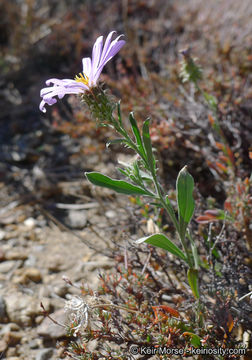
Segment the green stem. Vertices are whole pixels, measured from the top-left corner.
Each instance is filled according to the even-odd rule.
[[[197,271],[199,268],[199,258],[197,248],[193,239],[189,231],[187,231],[187,236],[190,241],[191,245],[192,251],[194,262],[194,267]]]
[[[156,177],[156,175],[153,171],[152,174],[152,175],[155,186],[156,191],[158,195],[158,198],[163,206],[167,212],[175,227],[178,233],[180,241],[186,254],[188,262],[189,267],[191,267],[191,260],[189,252],[187,246],[186,247],[185,237],[181,236],[181,235],[178,222],[173,213],[167,205],[162,193],[161,187]]]
[[[119,134],[125,138],[131,148],[140,156],[144,163],[146,167],[150,172],[152,176],[157,196],[156,195],[156,199],[160,201],[161,204],[168,214],[176,229],[178,233],[180,241],[184,250],[186,254],[187,260],[189,267],[192,267],[193,263],[192,265],[191,259],[185,240],[185,236],[182,236],[182,235],[179,228],[179,224],[173,212],[169,207],[166,202],[163,196],[161,185],[159,183],[157,179],[156,172],[156,170],[150,169],[149,165],[147,161],[143,156],[143,155],[139,150],[137,146],[132,140],[125,129],[120,125],[118,124],[112,115],[111,114],[110,121],[113,125],[115,129]]]

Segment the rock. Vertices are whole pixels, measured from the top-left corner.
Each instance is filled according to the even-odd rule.
[[[30,267],[34,267],[36,264],[38,260],[37,256],[30,254],[26,261],[24,262],[24,266]],[[42,248],[41,251],[43,250]]]
[[[40,307],[40,300],[26,294],[20,292],[16,292],[8,295],[5,297],[7,314],[10,320],[11,321],[18,324],[22,326],[27,326],[31,325],[36,315],[40,314],[42,310]],[[49,299],[42,299],[42,301],[46,310],[50,310],[50,303]]]
[[[86,212],[82,210],[83,211],[77,210],[70,210],[68,213],[68,217],[66,220],[67,223],[71,228],[76,229],[83,229],[85,226],[87,222],[87,219]]]
[[[24,271],[24,278],[27,282],[32,281],[36,283],[40,282],[42,279],[42,278],[41,274],[39,270],[35,268],[26,268]]]
[[[36,324],[39,325],[41,324],[44,319],[44,316],[42,315],[38,316],[37,316],[35,320]]]
[[[50,262],[48,263],[47,264],[48,269],[51,273],[52,272],[56,273],[62,270],[63,261],[64,261],[61,256],[55,255],[54,256]]]
[[[4,299],[1,295],[0,297],[0,323],[5,322],[7,318],[6,308],[6,304]]]
[[[83,264],[81,264],[81,271],[87,271],[92,272],[97,269],[110,269],[113,265],[112,266],[111,261],[104,259],[106,260],[101,259],[103,260],[91,261],[87,262]]]
[[[30,267],[32,268],[19,269],[15,272],[15,276],[13,279],[13,283],[18,284],[28,284],[30,281],[33,282],[37,283],[41,282],[42,278],[40,271],[38,269],[34,268]]]
[[[9,323],[3,326],[0,332],[1,335],[3,335],[9,332],[14,331],[19,331],[20,329],[20,328],[17,324],[10,322]]]
[[[30,349],[35,349],[39,348],[39,343],[37,339],[32,339],[28,344]]]
[[[38,288],[36,293],[39,299],[40,298],[50,298],[52,294],[52,292],[50,286],[42,284],[38,287]]]
[[[9,260],[25,260],[29,257],[23,252],[25,250],[20,251],[14,250],[13,251],[9,251],[6,255],[6,259]]]
[[[6,355],[6,359],[11,360],[18,360],[16,359],[20,360],[20,357],[16,356],[18,355],[17,350],[17,348],[15,347],[9,347],[7,350]]]
[[[0,230],[0,241],[4,239],[6,234],[6,232],[2,230]]]
[[[56,295],[60,297],[64,297],[68,291],[69,287],[65,284],[61,282],[62,283],[53,284],[53,291]]]
[[[0,341],[0,354],[2,354],[7,350],[8,346],[8,345],[3,339],[1,340]]]
[[[14,269],[15,265],[16,265],[16,261],[12,260],[9,260],[5,261],[1,263],[0,264],[0,273],[4,273],[5,274],[9,272],[13,269]]]
[[[29,229],[33,229],[36,225],[36,221],[35,219],[30,217],[31,218],[27,218],[24,222],[24,225]]]
[[[105,216],[108,218],[112,219],[116,219],[117,217],[117,213],[116,212],[112,210],[109,210],[105,212]]]
[[[40,350],[37,352],[35,360],[48,360],[53,356],[53,352],[54,352],[52,348],[47,348],[49,349],[44,349]]]
[[[0,252],[0,262],[7,260],[6,259],[5,253],[3,249],[1,247]]]
[[[23,335],[21,332],[9,332],[4,335],[3,340],[9,345],[7,346],[13,347],[20,343],[21,340]]]
[[[53,321],[46,317],[38,327],[37,329],[37,333],[42,336],[47,338],[56,339],[66,336],[66,332],[65,327],[60,326],[52,322]],[[65,321],[65,314],[64,309],[61,309],[49,315],[54,319],[54,320],[64,325]]]

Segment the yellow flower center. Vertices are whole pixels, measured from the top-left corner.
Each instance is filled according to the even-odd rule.
[[[83,73],[78,73],[80,74],[75,76],[75,81],[84,83],[84,84],[88,86],[89,84],[89,78],[84,74],[86,73],[81,74]]]

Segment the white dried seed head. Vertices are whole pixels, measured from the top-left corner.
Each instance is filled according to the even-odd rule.
[[[71,296],[71,298],[65,302],[65,311],[69,313],[69,316],[71,320],[72,321],[76,324],[73,329],[74,329],[74,336],[77,336],[77,332],[81,329],[86,329],[88,325],[89,321],[89,307],[87,304],[81,297],[77,296]]]

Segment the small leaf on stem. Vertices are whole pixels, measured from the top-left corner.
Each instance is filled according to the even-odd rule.
[[[120,180],[116,180],[112,179],[109,177],[97,172],[86,172],[85,174],[88,180],[93,184],[97,186],[99,186],[111,189],[119,193],[125,194],[128,195],[144,195],[153,197],[154,195],[152,193],[145,189],[145,190],[141,188],[124,181]]]
[[[190,268],[189,267],[187,274],[188,278],[188,282],[192,290],[194,297],[198,299],[199,298],[198,283],[198,271],[196,269]]]
[[[120,107],[120,100],[117,104],[117,108],[118,120],[121,127],[122,125],[121,110]]]
[[[146,159],[146,155],[145,150],[143,145],[143,141],[141,135],[136,121],[134,117],[133,112],[131,112],[129,116],[129,118],[131,125],[132,130],[135,136],[136,142],[139,150],[143,158]]]
[[[110,145],[117,144],[124,144],[128,145],[128,144],[127,140],[123,139],[119,139],[121,138],[117,139],[109,140],[106,144],[107,149]]]
[[[142,132],[144,146],[147,156],[147,160],[150,170],[153,173],[151,174],[155,174],[155,160],[153,154],[152,146],[150,136],[149,129],[149,125],[150,119],[148,119],[144,122]]]
[[[189,174],[187,170],[187,165],[179,173],[177,178],[176,187],[177,195],[177,199],[179,218],[180,234],[182,238],[184,238],[187,227],[192,217],[195,208],[195,204],[193,196],[194,182],[193,177]]]
[[[170,240],[163,234],[158,233],[153,235],[145,237],[144,237],[136,241],[137,244],[141,244],[141,243],[145,242],[149,244],[163,249],[168,251],[174,255],[187,262],[187,259],[184,253]]]

